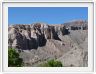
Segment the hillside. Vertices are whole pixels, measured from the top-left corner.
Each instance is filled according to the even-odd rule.
[[[28,25],[17,24],[15,25],[9,26],[8,31],[8,47],[11,48],[15,48],[19,53],[20,51],[20,57],[23,58],[24,64],[24,66],[38,66],[43,63],[47,61],[47,60],[54,59],[61,61],[64,67],[84,67],[88,66],[88,23],[85,21],[81,21],[82,20],[78,21],[74,21],[62,24],[54,25],[53,23],[53,25],[42,23],[35,23]]]

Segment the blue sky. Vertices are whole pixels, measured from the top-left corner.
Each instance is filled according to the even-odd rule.
[[[50,24],[61,24],[69,21],[76,20],[88,20],[88,8],[86,7],[9,7],[8,10],[8,24],[31,24],[35,22],[42,22]]]

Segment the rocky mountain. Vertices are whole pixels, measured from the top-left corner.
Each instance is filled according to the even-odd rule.
[[[68,67],[72,66],[77,67],[84,67],[88,66],[88,25],[87,21],[83,21],[79,20],[81,21],[74,21],[62,24],[53,25],[51,24],[39,23],[35,23],[27,25],[21,24],[12,25],[8,27],[8,47],[11,48],[15,48],[19,53],[20,51],[20,57],[23,58],[23,59],[25,66],[38,66],[38,65],[43,63],[50,59],[55,59],[61,61],[64,66],[64,67]]]

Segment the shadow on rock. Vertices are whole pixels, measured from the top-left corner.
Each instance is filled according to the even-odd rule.
[[[47,40],[45,38],[44,34],[40,35],[38,35],[38,40],[37,38],[38,42],[38,46],[40,46],[41,47],[46,45]]]

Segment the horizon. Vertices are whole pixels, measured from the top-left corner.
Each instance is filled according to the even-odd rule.
[[[31,23],[29,24],[7,24],[10,25],[33,25],[35,23]],[[73,21],[69,21],[64,23],[60,23],[60,24],[64,24],[72,22],[81,21],[79,20],[71,20]],[[42,23],[50,25],[60,25],[58,24],[50,24],[42,22],[34,22],[37,23]],[[88,20],[80,20],[83,21],[87,21],[88,23]]]
[[[54,24],[60,24],[65,23],[76,20],[80,20],[87,21],[88,19],[88,7],[9,7],[8,10],[8,25],[15,24],[29,24],[41,22],[41,23]],[[71,14],[70,12],[71,10]]]

